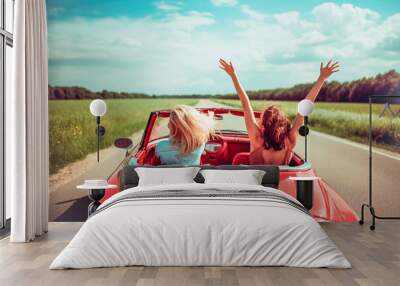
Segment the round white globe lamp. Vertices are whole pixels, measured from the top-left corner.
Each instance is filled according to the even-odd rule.
[[[298,113],[303,116],[307,116],[313,112],[314,108],[314,104],[311,100],[305,99],[301,101],[300,101],[298,105]]]
[[[99,117],[104,116],[107,111],[107,106],[104,100],[98,99],[94,100],[93,100],[90,105],[90,111],[93,116]]]

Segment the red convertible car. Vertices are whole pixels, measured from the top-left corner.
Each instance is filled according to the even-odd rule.
[[[243,115],[243,111],[234,109],[222,108],[198,108],[200,112],[211,114],[216,122],[217,133],[207,142],[201,161],[201,165],[248,165],[248,159],[250,147],[249,140],[245,126]],[[108,179],[109,183],[118,186],[118,171],[128,164],[133,161],[138,165],[159,165],[160,161],[155,154],[155,147],[157,143],[167,138],[169,130],[167,126],[170,114],[169,110],[153,111],[149,118],[140,143],[136,146],[132,148],[132,141],[127,138],[121,138],[116,140],[115,145],[120,148],[125,148],[127,151],[124,159]],[[340,222],[354,222],[358,221],[358,216],[354,211],[339,195],[330,185],[322,179],[315,181],[314,188],[314,201],[313,206],[310,212],[315,218],[321,221]],[[316,172],[309,162],[305,162],[298,154],[294,154],[293,158],[288,166],[280,166],[280,174],[279,189],[296,198],[296,181],[288,179],[291,177],[307,177],[318,176]],[[118,187],[111,189],[107,189],[103,201],[120,191]],[[260,112],[255,112],[256,119],[260,117]]]

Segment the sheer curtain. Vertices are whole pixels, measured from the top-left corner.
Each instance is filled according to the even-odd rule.
[[[6,166],[8,170],[6,180],[6,187],[11,189],[11,231],[10,242],[28,242],[48,231],[48,112],[48,81],[47,30],[45,0],[17,0],[15,4],[14,70],[13,93],[7,98],[9,107],[6,114],[6,148],[7,152],[6,159]]]

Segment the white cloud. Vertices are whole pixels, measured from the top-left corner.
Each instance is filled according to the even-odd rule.
[[[312,12],[319,26],[320,31],[329,38],[336,41],[336,44],[341,44],[337,46],[350,45],[357,45],[362,49],[366,48],[370,49],[375,47],[382,38],[381,23],[379,14],[369,9],[365,9],[348,4],[339,5],[332,3],[324,3],[314,8]]]
[[[176,4],[166,3],[168,2],[162,1],[158,1],[160,2],[155,2],[154,4],[157,9],[164,11],[176,11],[181,9],[180,5],[179,7],[180,2],[179,2]]]
[[[338,5],[334,3],[324,3],[312,9],[312,13],[315,17],[317,21],[327,28],[332,26],[332,30],[336,30],[338,28],[342,30],[351,31],[357,30],[365,28],[369,28],[371,24],[375,24],[377,20],[379,20],[380,16],[378,13],[368,9],[358,7],[351,4],[346,4]]]
[[[92,20],[81,18],[53,21],[49,23],[50,83],[62,85],[83,85],[96,90],[109,89],[163,94],[168,93],[213,93],[232,92],[231,83],[217,67],[217,59],[222,56],[233,61],[246,88],[251,89],[267,88],[291,85],[296,83],[313,81],[318,75],[319,62],[333,58],[339,60],[342,65],[341,73],[335,74],[334,79],[347,80],[368,76],[394,68],[400,69],[400,13],[384,18],[374,11],[347,4],[341,5],[326,3],[315,7],[307,17],[296,11],[274,14],[263,13],[245,5],[238,7],[243,16],[238,18],[231,25],[218,26],[218,17],[206,12],[176,10],[161,17],[125,18],[97,18]],[[52,65],[55,61],[60,64]]]
[[[240,2],[237,0],[211,0],[212,4],[214,4],[216,6],[234,6],[238,4]]]
[[[272,15],[267,15],[257,12],[256,16],[252,13],[242,9],[244,14],[248,16],[247,20],[236,21],[237,26],[242,29],[241,33],[256,46],[263,44],[273,49],[263,48],[266,52],[265,57],[273,57],[276,62],[282,54],[282,58],[295,58],[309,60],[330,57],[336,57],[344,61],[353,61],[360,60],[373,54],[384,59],[384,54],[378,54],[378,50],[382,52],[379,48],[383,43],[394,42],[400,38],[400,16],[393,15],[385,20],[376,12],[369,9],[365,9],[348,4],[339,5],[332,3],[324,3],[312,9],[312,18],[304,18],[299,12],[295,11]],[[399,44],[396,53],[400,55]],[[257,17],[258,13],[264,17]]]
[[[60,14],[64,11],[64,8],[60,7],[52,7],[54,8],[50,8],[47,10],[47,14],[52,16],[56,16]]]
[[[49,40],[50,80],[56,84],[83,85],[98,90],[105,88],[117,90],[154,92],[159,93],[179,92],[185,88],[188,83],[193,89],[197,83],[200,91],[202,86],[208,87],[211,81],[205,69],[209,69],[209,64],[216,65],[216,58],[209,58],[209,52],[216,44],[216,39],[209,43],[210,37],[200,29],[215,24],[215,20],[212,14],[192,11],[185,13],[175,13],[160,19],[148,17],[140,19],[120,18],[103,18],[90,20],[82,18],[71,20],[53,22],[49,27]],[[56,61],[62,64],[57,67],[52,68],[51,61]],[[192,73],[186,72],[192,68],[196,70]],[[202,75],[207,75],[201,81]],[[71,39],[79,39],[77,42]]]
[[[255,20],[260,21],[265,19],[266,15],[263,14],[256,11],[252,9],[247,5],[242,5],[241,8],[242,12],[248,16],[249,17]]]
[[[391,54],[389,55],[392,56],[397,57],[399,56],[400,46],[400,14],[396,14],[392,16],[391,16],[386,19],[382,25],[381,30],[383,30],[383,35],[381,35],[382,39],[380,45],[381,48]]]
[[[302,21],[301,18],[300,13],[296,11],[289,11],[287,12],[278,14],[274,15],[274,16],[278,23],[284,26],[289,26],[296,25],[300,22]]]

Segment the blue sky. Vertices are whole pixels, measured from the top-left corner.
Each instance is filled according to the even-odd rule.
[[[83,86],[93,90],[103,89],[154,94],[224,93],[233,91],[229,80],[218,68],[217,61],[220,56],[232,61],[245,87],[250,90],[290,86],[297,83],[312,82],[318,75],[319,62],[333,58],[341,61],[341,71],[333,79],[344,81],[377,74],[394,68],[400,71],[400,1],[394,1],[278,1],[211,0],[191,1],[88,0],[84,1],[70,0],[47,0],[49,44],[49,80],[52,85]]]

